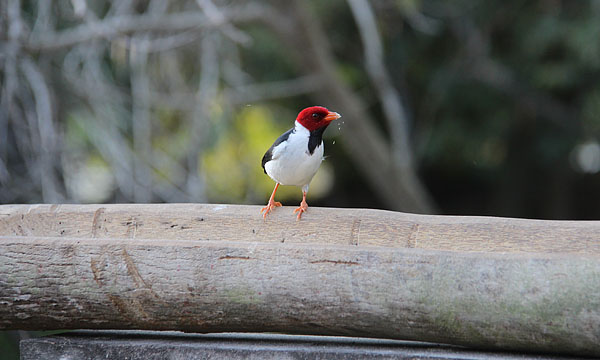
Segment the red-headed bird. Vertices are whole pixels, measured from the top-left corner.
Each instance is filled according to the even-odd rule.
[[[323,159],[324,148],[322,137],[324,131],[332,121],[341,117],[338,113],[330,111],[324,107],[314,106],[302,110],[297,116],[294,127],[280,136],[266,152],[262,159],[262,166],[265,173],[277,183],[267,205],[261,211],[265,220],[268,213],[275,207],[282,206],[280,202],[273,201],[279,185],[292,185],[302,187],[303,199],[300,205],[294,212],[298,212],[297,219],[301,218],[302,213],[308,209],[306,197],[310,182],[317,171]]]

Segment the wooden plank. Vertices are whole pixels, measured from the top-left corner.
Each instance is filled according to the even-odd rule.
[[[196,205],[0,206],[0,329],[66,329],[70,328],[176,330],[195,332],[277,332],[301,334],[374,337],[447,343],[481,348],[600,356],[600,259],[597,222],[562,222],[411,215],[371,210],[329,209],[312,208],[304,219],[297,223],[290,208],[278,209],[265,223],[254,206]]]
[[[300,222],[292,215],[293,207],[277,208],[264,222],[259,213],[260,206],[193,204],[109,204],[101,205],[0,205],[0,235],[112,239],[171,239],[195,241],[224,241],[348,245],[399,247],[436,250],[486,252],[542,252],[591,254],[600,255],[600,221],[553,221],[484,217],[416,215],[389,211],[361,209],[340,209],[311,207]]]

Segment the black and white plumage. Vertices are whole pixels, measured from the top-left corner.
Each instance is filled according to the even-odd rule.
[[[322,138],[323,133],[331,121],[341,117],[338,113],[332,112],[323,107],[315,106],[302,110],[296,120],[294,127],[280,136],[267,151],[263,157],[262,164],[265,173],[277,183],[267,206],[262,209],[264,217],[275,207],[282,205],[274,200],[274,195],[279,185],[292,185],[301,187],[303,192],[303,199],[299,208],[294,211],[299,212],[298,220],[307,209],[306,196],[310,182],[317,171],[323,159],[324,149]]]
[[[322,140],[322,131],[315,130],[310,132],[300,124],[296,122],[296,126],[289,130],[279,137],[267,152],[263,158],[262,163],[264,172],[272,178],[276,182],[282,185],[292,185],[302,187],[302,191],[308,191],[308,186],[312,178],[316,173],[321,163],[324,151]]]

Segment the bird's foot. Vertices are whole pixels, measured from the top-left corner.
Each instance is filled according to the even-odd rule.
[[[297,219],[298,220],[302,219],[301,218],[302,213],[307,211],[308,208],[308,204],[303,200],[300,205],[299,207],[294,210],[294,213],[298,212]]]
[[[281,202],[272,201],[270,200],[266,206],[261,209],[261,213],[263,213],[264,211],[263,218],[266,219],[267,214],[272,211],[275,207],[280,207],[282,206]]]

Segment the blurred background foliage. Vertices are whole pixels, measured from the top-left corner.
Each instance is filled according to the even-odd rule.
[[[102,1],[67,0],[51,2],[3,1],[1,25],[0,203],[69,202],[219,202],[259,204],[265,202],[274,184],[259,167],[262,154],[279,134],[290,127],[298,110],[317,103],[342,113],[343,119],[326,133],[327,160],[311,187],[310,204],[346,207],[368,207],[431,213],[495,215],[555,219],[590,219],[599,217],[600,125],[600,3],[592,1],[437,1],[431,0],[290,2],[262,1]],[[289,203],[300,199],[300,190],[282,187],[281,199]]]
[[[259,167],[262,155],[279,134],[291,127],[298,110],[319,103],[341,113],[344,117],[326,132],[326,161],[311,186],[309,204],[336,207],[367,207],[428,213],[490,215],[552,219],[597,219],[600,215],[600,1],[399,0],[263,1],[190,0],[186,1],[107,0],[0,1],[0,203],[75,202],[196,202],[264,204],[274,184]],[[300,200],[300,189],[283,187],[279,197],[289,206]]]

